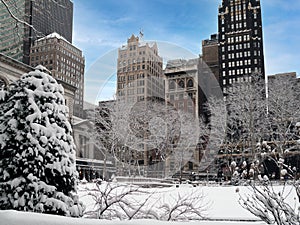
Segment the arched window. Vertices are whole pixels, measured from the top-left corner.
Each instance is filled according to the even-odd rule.
[[[189,81],[188,79],[187,87],[190,88],[194,86],[193,81],[191,78]]]
[[[175,88],[175,83],[172,79],[170,82],[169,80],[169,88],[170,90],[174,90]]]
[[[181,79],[178,83],[179,88],[184,88],[185,86],[183,79],[182,81]]]

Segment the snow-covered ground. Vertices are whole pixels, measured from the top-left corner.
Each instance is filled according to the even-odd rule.
[[[140,224],[147,225],[182,225],[187,224],[184,222],[173,222],[146,220],[119,221],[113,221],[90,219],[80,219],[49,215],[33,213],[12,211],[0,211],[0,225],[41,225],[39,224],[47,225],[142,225]],[[224,225],[222,224],[229,225],[266,225],[262,222],[248,222],[216,221],[194,221],[193,224],[198,225]]]
[[[237,187],[231,186],[213,186],[193,187],[190,185],[182,185],[178,188],[174,187],[164,188],[154,188],[150,189],[152,194],[152,203],[159,200],[164,199],[168,201],[168,196],[173,194],[196,193],[203,193],[205,203],[208,203],[209,207],[206,213],[207,218],[209,218],[213,221],[193,221],[194,224],[220,225],[222,224],[235,225],[239,224],[244,225],[262,225],[266,223],[260,221],[253,215],[241,207],[238,202],[239,195],[236,191]],[[152,224],[157,224],[162,225],[169,224],[176,225],[184,223],[182,222],[170,222],[147,220],[142,220],[122,221],[116,220],[112,221],[104,220],[99,221],[99,220],[83,218],[79,219],[48,215],[13,211],[0,211],[0,224],[7,225],[34,225],[39,224],[48,225],[65,225],[69,224],[76,225],[90,224],[113,225],[126,225],[145,224],[143,225]],[[87,195],[86,189],[95,187],[95,184],[85,184],[79,186],[79,195],[87,207],[87,210],[92,210],[94,203],[91,197]],[[249,189],[243,186],[238,188],[241,195],[243,195],[251,193]],[[293,192],[287,196],[287,201],[294,205],[294,194]],[[275,190],[281,191],[283,187],[277,186]],[[289,193],[290,187],[286,187],[285,193]]]

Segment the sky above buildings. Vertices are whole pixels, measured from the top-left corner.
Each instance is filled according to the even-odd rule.
[[[141,29],[144,34],[144,41],[155,41],[159,43],[159,52],[165,60],[177,58],[191,58],[201,54],[201,44],[202,40],[209,38],[211,34],[217,33],[217,24],[218,6],[222,0],[114,0],[74,0],[74,32],[73,43],[82,50],[86,60],[85,93],[85,99],[91,103],[112,98],[115,88],[117,48],[126,43],[128,38],[133,34],[138,35]],[[261,0],[263,20],[264,46],[266,73],[270,74],[295,71],[300,75],[300,0]]]

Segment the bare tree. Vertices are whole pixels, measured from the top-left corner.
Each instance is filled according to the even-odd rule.
[[[171,203],[162,203],[158,210],[161,214],[160,218],[161,220],[172,221],[176,221],[197,220],[202,219],[206,217],[205,212],[209,207],[209,203],[205,202],[203,193],[202,193],[198,191],[194,191],[192,192],[181,194],[182,193],[173,194],[169,197],[171,197]]]
[[[105,150],[108,154],[112,154],[116,161],[120,175],[141,175],[165,177],[173,174],[181,168],[189,161],[193,160],[193,155],[195,152],[200,131],[198,124],[194,117],[183,112],[177,110],[171,105],[167,105],[163,99],[150,98],[143,101],[132,103],[124,102],[121,98],[111,104],[108,110],[100,110],[95,119],[97,133],[96,137],[100,147]],[[124,173],[126,169],[127,174]]]
[[[262,140],[265,132],[264,127],[265,129],[264,123],[266,116],[267,111],[266,104],[266,98],[265,85],[264,80],[260,80],[257,78],[258,76],[253,75],[247,78],[249,81],[235,84],[230,88],[229,93],[227,97],[228,121],[228,126],[231,132],[232,133],[227,133],[229,137],[233,142],[237,142],[244,152],[250,152],[253,158],[257,157],[256,147],[256,143]]]
[[[143,202],[138,202],[140,204],[134,203],[133,196],[142,194],[146,193],[142,191],[136,186],[131,186],[123,184],[105,183],[105,185],[101,185],[97,183],[96,188],[92,189],[87,189],[89,195],[93,197],[95,209],[94,209],[85,213],[88,217],[100,219],[114,219],[112,218],[126,219],[124,218],[130,219],[134,218],[142,209],[145,204],[149,199],[151,197],[147,197]]]
[[[162,194],[159,191],[153,192],[132,185],[113,183],[107,183],[105,182],[101,185],[97,183],[95,188],[87,189],[87,194],[93,198],[94,204],[94,209],[85,212],[85,215],[92,218],[103,219],[118,219],[122,220],[143,219],[152,219],[170,221],[177,221],[197,220],[205,218],[205,212],[209,209],[209,205],[200,189],[196,189],[192,192],[180,193],[163,193],[164,198],[161,198]]]
[[[298,94],[300,86],[295,77],[285,76],[276,76],[268,79],[268,85],[268,125],[270,141],[272,141],[273,145],[272,151],[274,151],[281,155],[281,156],[292,147],[295,146],[295,142],[299,139],[299,135],[296,131],[296,123],[300,121],[300,105],[299,94]]]

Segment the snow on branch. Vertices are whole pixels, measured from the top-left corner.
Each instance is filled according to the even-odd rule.
[[[88,195],[92,197],[94,202],[94,209],[85,212],[85,215],[90,218],[105,219],[117,219],[121,220],[144,219],[151,219],[167,221],[180,221],[197,220],[205,218],[205,212],[209,207],[208,203],[205,199],[205,195],[197,189],[192,192],[180,193],[164,193],[163,198],[161,198],[161,193],[157,190],[153,191],[153,188],[151,191],[133,185],[112,183],[103,182],[101,185],[97,184],[94,188],[86,189]]]
[[[13,13],[8,5],[5,0],[1,0],[1,1],[5,7],[10,16],[18,23],[20,23],[31,28],[32,29],[38,34],[41,34],[41,36],[45,36],[40,32],[32,25],[23,20],[20,19]]]

